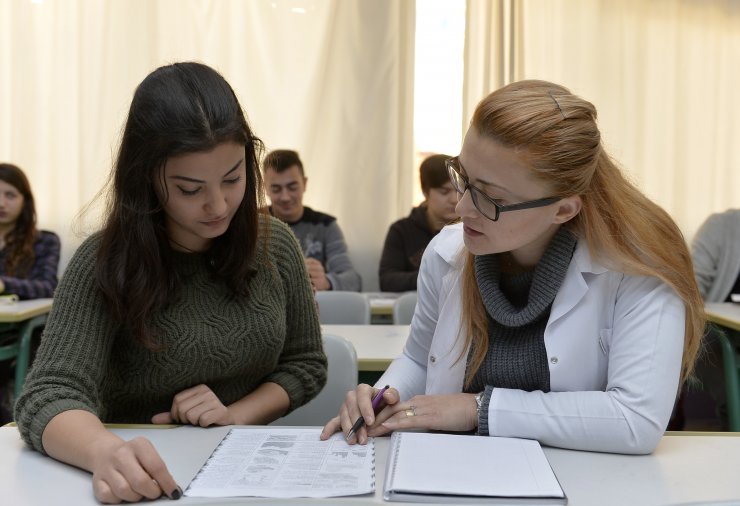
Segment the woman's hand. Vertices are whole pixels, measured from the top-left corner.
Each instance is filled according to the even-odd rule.
[[[206,427],[213,425],[231,425],[235,423],[230,411],[220,400],[210,388],[203,384],[182,391],[174,396],[171,411],[153,415],[152,424],[161,424],[178,423]]]
[[[67,410],[53,417],[46,426],[42,435],[43,448],[49,456],[93,473],[93,489],[95,496],[100,502],[109,503],[131,502],[145,499],[155,499],[164,494],[173,499],[179,499],[182,493],[167,467],[151,443],[146,438],[136,438],[128,442],[105,428],[96,415],[85,410]]]
[[[139,437],[129,441],[107,438],[100,448],[95,449],[96,458],[92,465],[93,481],[93,490],[97,500],[104,503],[136,502],[145,499],[155,500],[165,493],[170,499],[179,499],[182,495],[182,491],[168,470],[165,464],[149,440]]]
[[[459,393],[446,395],[422,395],[416,396],[405,402],[396,404],[385,409],[390,412],[382,424],[383,428],[387,431],[406,429],[421,429],[455,431],[470,431],[478,427],[477,408],[474,394]],[[372,427],[369,434],[374,437],[376,428]]]
[[[353,390],[349,391],[346,395],[345,401],[340,408],[339,414],[328,422],[323,429],[319,439],[326,440],[333,434],[341,430],[346,436],[359,417],[363,416],[365,423],[349,440],[350,444],[357,442],[361,444],[367,444],[369,433],[373,436],[382,435],[390,431],[380,425],[394,412],[390,409],[400,401],[398,390],[390,388],[384,392],[380,407],[384,407],[376,416],[372,407],[372,399],[379,390],[366,384],[360,384]]]

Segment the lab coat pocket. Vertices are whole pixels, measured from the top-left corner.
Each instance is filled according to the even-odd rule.
[[[607,328],[599,330],[599,344],[602,351],[604,355],[608,356],[612,334],[612,329]]]

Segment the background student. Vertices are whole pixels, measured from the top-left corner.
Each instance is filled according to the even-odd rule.
[[[455,207],[457,203],[457,194],[450,181],[445,163],[449,156],[442,154],[436,154],[426,158],[420,165],[420,183],[425,200],[418,206],[412,209],[409,216],[392,223],[386,237],[379,266],[380,290],[392,292],[415,291],[417,287],[417,278],[423,252],[430,241],[443,227],[456,219]]]
[[[461,196],[457,208],[463,223],[444,228],[427,247],[420,270],[416,311],[404,353],[394,361],[377,383],[394,386],[384,394],[386,406],[375,416],[369,402],[376,389],[364,384],[348,394],[338,416],[325,425],[323,439],[339,429],[347,432],[361,414],[368,424],[357,432],[359,442],[398,429],[474,430],[483,435],[531,438],[551,447],[636,454],[653,452],[667,425],[681,380],[691,372],[704,329],[703,305],[693,276],[689,252],[674,221],[626,180],[603,148],[593,105],[560,86],[542,81],[521,81],[506,86],[486,97],[477,107],[459,155],[448,163],[451,180]]]
[[[692,256],[696,278],[702,296],[706,302],[731,302],[730,294],[740,294],[740,209],[730,209],[720,213],[716,213],[709,216],[699,229],[692,242]]]
[[[59,237],[53,232],[36,229],[36,214],[33,194],[29,183],[23,171],[15,165],[7,163],[0,163],[0,295],[15,295],[20,299],[48,298],[52,296],[57,284],[60,244]],[[13,362],[0,360],[0,425],[11,421],[13,381],[12,383]],[[0,333],[0,347],[17,339],[17,331]],[[37,345],[36,338],[32,344],[33,351]]]
[[[105,428],[101,422],[183,423],[197,425],[266,424],[312,399],[326,382],[326,363],[312,291],[298,244],[286,226],[263,213],[263,190],[258,159],[263,145],[250,129],[232,88],[215,70],[198,63],[178,63],[156,69],[136,88],[112,175],[111,199],[103,229],[80,245],[59,286],[37,359],[16,405],[16,417],[22,437],[32,448],[92,473],[94,495],[102,502],[136,501],[165,495],[177,499],[182,493],[151,443],[141,438],[125,441]]]
[[[710,215],[701,226],[694,237],[691,247],[695,276],[701,294],[705,302],[730,302],[732,293],[740,294],[740,209],[729,209],[723,212]],[[701,406],[712,404],[698,400],[693,402],[695,388],[687,388],[685,394],[686,403],[681,402],[677,407],[676,422],[677,427],[683,425],[686,412],[694,411],[696,417],[711,418],[716,415],[720,429],[727,430],[726,396],[721,347],[715,336],[716,328],[710,327],[703,353],[696,367],[696,379],[702,390],[708,393],[715,405],[715,413],[702,413]]]
[[[306,190],[307,181],[302,163],[296,151],[288,150],[274,150],[266,156],[263,163],[265,182],[271,202],[269,210],[272,215],[287,223],[301,244],[307,268],[313,284],[317,290],[361,291],[361,277],[354,269],[348,254],[344,236],[335,217],[314,210],[303,205],[303,197]]]
[[[37,230],[34,199],[28,180],[20,167],[7,163],[0,163],[0,294],[15,294],[21,299],[47,298],[52,297],[57,284],[57,278],[60,250],[60,240],[56,234],[49,231]]]

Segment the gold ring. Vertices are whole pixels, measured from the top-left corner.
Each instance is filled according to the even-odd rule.
[[[407,408],[405,411],[406,417],[411,417],[416,416],[415,406],[410,406],[408,410]]]

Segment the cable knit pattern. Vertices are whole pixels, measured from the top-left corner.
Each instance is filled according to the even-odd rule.
[[[502,277],[497,254],[475,256],[476,278],[488,316],[489,345],[485,358],[467,391],[474,392],[486,391],[480,417],[487,421],[491,387],[548,392],[550,388],[549,370],[544,335],[552,304],[566,274],[577,240],[573,234],[561,227],[548,246],[533,273]],[[479,422],[479,433],[487,434],[488,426]]]
[[[208,385],[227,406],[266,382],[276,382],[288,392],[292,410],[313,398],[325,384],[327,363],[321,342],[321,332],[312,292],[299,246],[289,228],[274,218],[265,218],[270,227],[266,264],[264,249],[260,246],[253,261],[258,274],[251,280],[248,297],[233,296],[224,283],[212,274],[207,253],[179,253],[173,256],[174,267],[183,282],[176,302],[154,316],[153,322],[161,331],[164,351],[151,351],[136,343],[126,331],[109,317],[96,286],[93,269],[100,236],[93,236],[82,244],[71,261],[59,286],[36,359],[16,406],[16,419],[24,441],[42,452],[41,436],[47,423],[63,410],[80,409],[92,412],[105,422],[149,423],[153,415],[170,409],[173,396],[183,390],[202,383]]]

